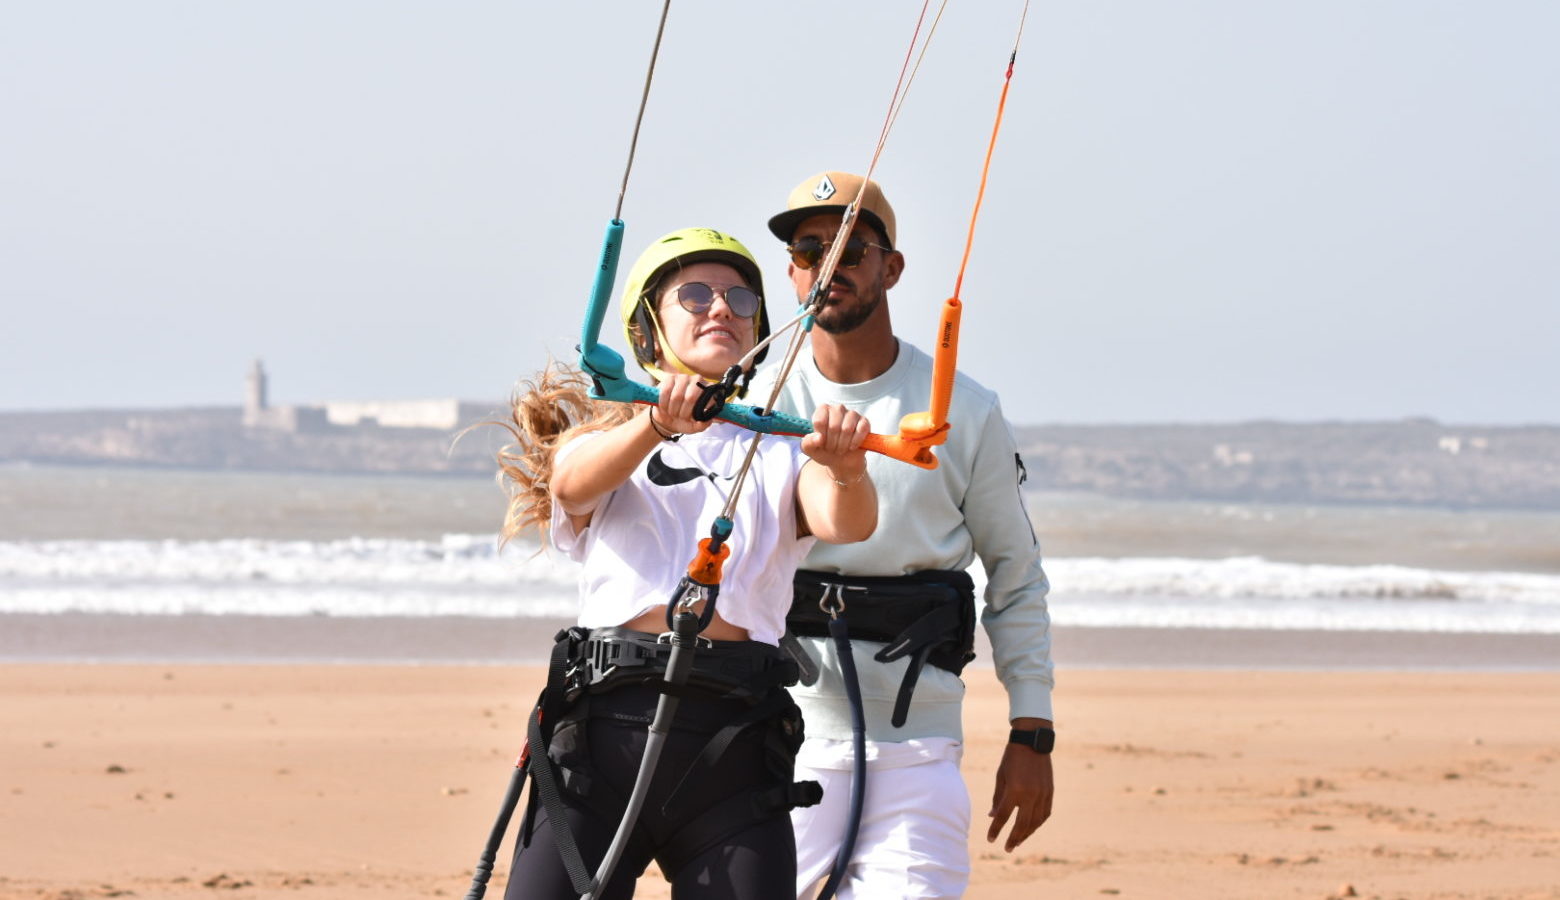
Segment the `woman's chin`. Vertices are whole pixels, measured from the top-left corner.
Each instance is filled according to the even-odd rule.
[[[733,346],[729,348],[709,348],[711,352],[692,353],[683,357],[684,364],[708,380],[713,381],[721,380],[728,369],[740,362],[745,351],[739,347]]]

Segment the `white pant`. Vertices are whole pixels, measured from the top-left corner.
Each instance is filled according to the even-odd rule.
[[[970,822],[970,798],[958,768],[957,747],[953,759],[935,759],[884,768],[882,759],[869,761],[864,811],[853,858],[836,896],[844,900],[960,898],[969,881],[968,831]],[[841,843],[849,814],[851,771],[847,768],[815,768],[798,761],[796,779],[818,781],[825,791],[821,804],[791,812],[797,840],[798,897],[810,899],[828,876]]]

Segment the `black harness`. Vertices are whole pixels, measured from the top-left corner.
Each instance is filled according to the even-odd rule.
[[[752,641],[713,641],[700,637],[690,668],[679,686],[668,685],[667,670],[674,648],[666,637],[620,628],[587,629],[573,626],[558,633],[548,668],[548,680],[528,720],[528,754],[504,801],[509,810],[518,804],[520,786],[528,775],[533,785],[519,832],[521,844],[529,845],[538,802],[545,807],[565,868],[579,895],[589,894],[593,885],[592,874],[566,821],[565,794],[588,805],[607,818],[617,818],[623,800],[592,776],[584,741],[592,696],[640,684],[672,697],[740,701],[746,710],[722,724],[665,799],[667,809],[693,795],[697,772],[716,763],[742,731],[763,726],[766,763],[774,777],[770,788],[727,798],[698,818],[708,825],[708,834],[690,833],[683,838],[692,843],[719,836],[735,822],[760,821],[779,811],[815,804],[822,796],[817,782],[793,782],[792,766],[804,734],[799,712],[783,688],[797,682],[797,664],[773,647]],[[503,810],[478,868],[480,881],[485,883],[510,816]]]
[[[908,657],[910,662],[897,693],[892,719],[894,727],[902,727],[907,720],[911,698],[922,668],[928,663],[958,676],[973,657],[976,622],[973,579],[964,571],[928,570],[904,576],[858,577],[803,570],[795,574],[793,604],[787,618],[788,629],[797,636],[830,637],[830,617],[819,605],[827,592],[843,588],[848,606],[848,638],[886,644],[873,657],[878,663]]]

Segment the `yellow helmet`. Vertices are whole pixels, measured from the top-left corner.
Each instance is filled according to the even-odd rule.
[[[629,273],[621,303],[621,316],[625,337],[639,365],[658,380],[666,374],[658,366],[658,356],[664,355],[673,368],[687,374],[695,374],[676,355],[664,339],[652,295],[670,269],[700,262],[718,262],[732,266],[743,276],[761,299],[755,323],[755,339],[760,342],[770,334],[763,297],[762,276],[755,258],[747,248],[733,237],[709,228],[684,228],[670,233],[657,240],[639,256]],[[754,368],[767,354],[767,348],[754,358]]]

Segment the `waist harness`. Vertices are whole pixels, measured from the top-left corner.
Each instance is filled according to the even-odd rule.
[[[891,722],[894,727],[902,727],[907,719],[910,701],[922,667],[928,663],[958,676],[973,657],[976,620],[973,581],[965,571],[927,570],[903,576],[848,576],[799,569],[793,580],[793,604],[787,618],[788,629],[798,636],[829,637],[829,616],[819,605],[825,594],[839,584],[848,608],[848,638],[886,644],[873,657],[877,662],[889,662],[909,656],[909,664],[897,694]]]
[[[656,635],[615,627],[592,629],[570,629],[586,633],[583,641],[578,644],[572,671],[566,674],[566,699],[573,703],[581,692],[598,693],[629,684],[660,684],[671,653],[671,645]],[[767,645],[750,641],[713,641],[700,638],[699,651],[685,687],[678,692],[684,696],[700,696],[711,699],[735,699],[757,704],[779,688],[797,683],[796,664]]]
[[[822,796],[817,782],[794,783],[794,759],[804,737],[800,713],[784,688],[797,681],[797,665],[772,646],[752,641],[713,641],[701,638],[686,684],[673,689],[663,679],[672,646],[656,635],[619,628],[569,628],[558,633],[547,685],[532,716],[530,775],[535,784],[520,831],[521,844],[529,844],[537,800],[547,805],[559,848],[576,846],[563,817],[560,793],[569,793],[606,818],[616,818],[623,800],[592,775],[586,736],[592,697],[637,684],[686,699],[737,702],[743,710],[713,728],[703,750],[663,801],[667,809],[699,793],[691,789],[701,767],[713,765],[740,734],[753,727],[763,727],[764,756],[772,787],[749,794],[725,798],[699,817],[709,829],[693,828],[679,838],[687,848],[716,839],[735,822],[758,822],[779,811],[815,804]],[[619,721],[642,721],[615,711],[610,717]],[[573,868],[566,858],[579,852],[565,849],[566,868]],[[648,726],[653,713],[647,712],[641,719]]]

